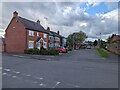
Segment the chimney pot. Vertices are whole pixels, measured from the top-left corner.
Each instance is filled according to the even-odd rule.
[[[18,12],[16,11],[14,12],[13,13],[13,17],[17,17],[18,16]]]
[[[36,22],[40,24],[40,20],[36,20],[38,21]]]
[[[58,36],[60,33],[58,30],[57,32]]]
[[[50,31],[50,27],[47,27],[47,30]]]

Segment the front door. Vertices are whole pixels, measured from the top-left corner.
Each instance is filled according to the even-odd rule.
[[[40,42],[37,42],[37,49],[41,50],[40,49]]]

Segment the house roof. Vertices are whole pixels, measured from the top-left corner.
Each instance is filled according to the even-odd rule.
[[[115,35],[112,39],[112,41],[120,41],[120,35]]]
[[[48,33],[50,33],[48,31],[44,29],[42,25],[38,23],[24,18],[20,17],[18,17],[18,21],[19,21],[23,24],[26,29],[28,29],[41,32]]]
[[[57,32],[50,31],[49,34],[53,36],[63,38],[63,36],[56,33]]]

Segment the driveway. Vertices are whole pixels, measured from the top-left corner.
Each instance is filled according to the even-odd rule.
[[[93,49],[85,49],[87,50],[82,49],[80,50],[74,51],[68,52],[70,53],[61,54],[58,56],[47,56],[35,55],[15,54],[3,54],[3,68],[1,68],[2,72],[3,80],[3,88],[67,88],[65,87],[70,88],[117,88],[118,86],[118,61],[117,56],[114,55],[108,59],[100,57],[97,52]]]

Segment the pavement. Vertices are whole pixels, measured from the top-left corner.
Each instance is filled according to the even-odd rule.
[[[2,56],[2,67],[0,67],[0,69],[2,72],[2,87],[5,88],[118,88],[118,56],[114,55],[110,53],[109,54],[110,57],[106,58],[99,56],[98,52],[93,49],[80,49],[82,50],[77,50],[66,53],[61,54],[57,56],[34,55],[20,54],[13,54],[3,53]]]

